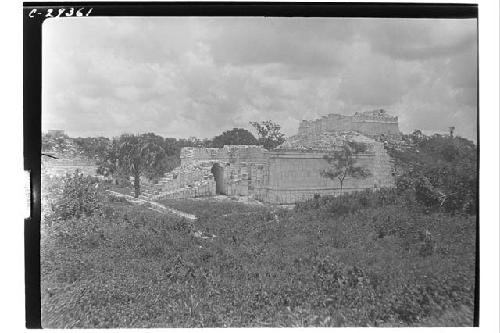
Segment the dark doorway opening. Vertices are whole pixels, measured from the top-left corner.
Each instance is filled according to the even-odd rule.
[[[227,194],[225,190],[224,183],[224,175],[223,173],[224,169],[217,163],[215,163],[212,167],[211,171],[214,176],[214,177],[216,184],[216,194]]]

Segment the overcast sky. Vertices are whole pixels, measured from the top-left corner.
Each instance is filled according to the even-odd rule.
[[[297,18],[92,18],[48,19],[43,26],[43,100],[42,121],[43,131],[50,129],[64,129],[71,136],[115,136],[125,132],[132,133],[152,132],[167,137],[189,137],[210,138],[236,126],[250,129],[249,121],[272,120],[280,124],[287,135],[295,134],[301,119],[314,119],[329,113],[351,114],[376,108],[385,108],[388,113],[399,116],[400,131],[407,132],[418,129],[430,132],[445,132],[449,126],[456,126],[456,134],[475,140],[477,123],[477,41],[476,20]]]

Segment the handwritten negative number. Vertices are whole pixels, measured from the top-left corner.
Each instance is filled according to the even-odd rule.
[[[67,17],[74,16],[80,17],[84,16],[88,16],[92,12],[93,8],[88,9],[84,8],[80,8],[75,11],[75,8],[70,7],[72,8],[59,8],[57,11],[57,15],[52,8],[48,8],[45,14],[45,16],[40,10],[39,12],[36,8],[31,10],[28,16],[33,19],[36,15],[43,15],[47,18],[61,17],[63,14]]]

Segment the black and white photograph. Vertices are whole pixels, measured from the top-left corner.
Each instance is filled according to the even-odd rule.
[[[93,16],[98,10],[87,7],[68,9],[34,8],[28,15],[51,15],[43,22],[41,43],[40,280],[41,327],[45,328],[404,327],[477,327],[478,285],[478,151],[478,15],[459,17],[274,16],[266,15]]]

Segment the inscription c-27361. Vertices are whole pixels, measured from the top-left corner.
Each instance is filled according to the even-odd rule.
[[[61,8],[35,8],[30,11],[28,15],[31,18],[39,17],[43,16],[47,18],[70,17],[80,17],[89,16],[93,10],[93,8],[87,8],[83,7],[79,8],[69,7],[63,7]]]

